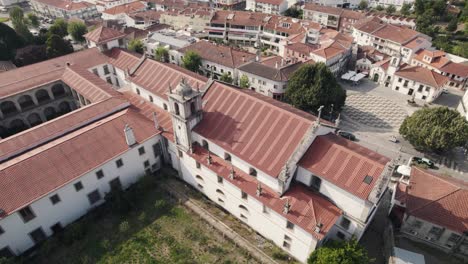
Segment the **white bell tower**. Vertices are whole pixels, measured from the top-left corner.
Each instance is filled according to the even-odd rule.
[[[185,78],[184,77],[173,91],[170,86],[169,89],[168,98],[174,133],[175,140],[177,147],[183,151],[187,152],[192,150],[192,146],[191,131],[196,124],[202,119],[202,94],[199,89],[195,90],[186,82]]]

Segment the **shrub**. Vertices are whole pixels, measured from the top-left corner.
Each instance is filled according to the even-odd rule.
[[[77,241],[78,241],[84,238],[86,234],[86,227],[84,223],[80,221],[70,226],[65,232],[63,236],[63,242],[68,245],[70,245]]]
[[[125,233],[126,232],[130,229],[130,225],[128,221],[124,221],[120,223],[119,226],[119,230],[121,233]]]

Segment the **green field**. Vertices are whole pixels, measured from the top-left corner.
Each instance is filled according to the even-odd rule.
[[[65,229],[63,233],[46,241],[38,250],[37,255],[31,259],[24,258],[14,260],[15,262],[44,263],[50,264],[55,263],[257,263],[247,253],[226,239],[186,208],[179,205],[163,190],[159,186],[159,182],[153,177],[146,177],[123,194],[115,195],[102,207],[92,212],[82,219]]]

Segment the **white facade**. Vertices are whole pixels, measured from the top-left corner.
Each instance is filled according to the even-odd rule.
[[[370,7],[375,7],[379,6],[379,5],[384,7],[385,8],[391,5],[395,6],[396,10],[400,10],[403,4],[406,3],[411,4],[415,1],[413,0],[369,0],[368,2]]]
[[[25,223],[19,213],[16,212],[0,220],[0,225],[5,232],[0,235],[0,250],[7,246],[13,254],[20,254],[31,247],[35,245],[29,233],[40,228],[47,237],[53,235],[52,226],[58,223],[63,227],[71,223],[87,213],[91,209],[103,203],[105,194],[111,190],[109,182],[119,177],[122,188],[125,189],[138,180],[141,176],[145,175],[145,169],[144,163],[147,159],[151,165],[155,164],[158,169],[160,165],[160,157],[155,157],[152,146],[161,141],[161,136],[158,135],[130,148],[125,152],[54,191],[28,205],[36,217]],[[96,190],[99,192],[101,199],[92,205],[87,195]],[[51,201],[51,197],[57,194],[61,200],[54,205]],[[104,177],[100,179],[97,178],[96,171],[102,170]],[[116,161],[120,159],[123,161],[123,166],[117,169]],[[74,185],[80,181],[84,188],[77,190]],[[146,154],[140,155],[138,149],[144,146]]]
[[[400,93],[412,96],[417,99],[423,100],[429,103],[433,101],[441,94],[442,90],[443,89],[431,86],[426,84],[411,80],[395,75],[392,81],[392,90],[400,92]]]
[[[468,90],[467,90],[464,95],[460,101],[460,103],[457,109],[460,113],[461,115],[465,117],[468,122]]]
[[[62,8],[52,5],[36,0],[31,0],[30,3],[32,10],[36,13],[42,16],[52,18],[65,18],[63,19],[78,18],[84,20],[86,20],[94,18],[99,17],[99,13],[95,5],[92,5],[86,2],[81,8],[77,9],[70,9],[72,10]]]
[[[251,73],[238,70],[238,76],[239,80],[244,74],[249,80],[249,88],[254,91],[263,95],[275,98],[276,99],[280,99],[275,97],[275,95],[284,94],[287,86],[287,81],[276,81],[256,75]]]
[[[274,4],[252,0],[247,0],[246,3],[246,10],[250,10],[255,12],[259,12],[267,14],[274,14],[278,15],[284,13],[284,11],[288,9],[288,1],[286,0],[282,0],[280,4]]]
[[[308,2],[326,6],[338,7],[353,8],[351,9],[357,8],[361,0],[309,0],[305,2]]]

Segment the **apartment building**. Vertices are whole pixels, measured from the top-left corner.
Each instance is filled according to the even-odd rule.
[[[74,18],[78,18],[83,20],[87,20],[99,17],[100,15],[95,5],[84,1],[58,0],[31,0],[30,3],[32,10],[39,15],[44,17],[53,18],[51,19],[60,18],[69,19]]]
[[[263,13],[266,14],[272,14],[279,15],[283,13],[287,8],[288,10],[288,1],[286,0],[247,0],[246,3],[246,10],[250,11]]]
[[[363,13],[342,8],[333,7],[329,6],[325,6],[312,3],[306,3],[303,8],[304,12],[304,19],[310,20],[328,28],[334,29],[341,32],[352,33],[352,25],[353,25],[360,20],[365,18],[367,16]]]

